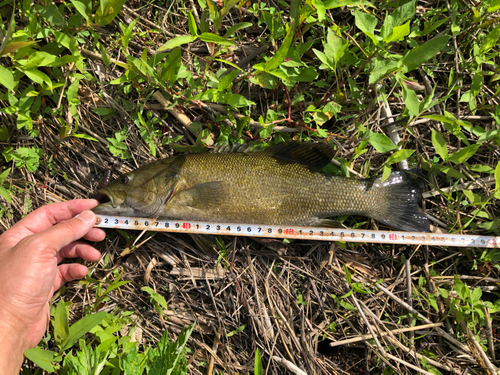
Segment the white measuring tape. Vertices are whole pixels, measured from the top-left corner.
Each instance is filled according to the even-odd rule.
[[[187,233],[242,236],[330,241],[394,244],[421,245],[448,246],[471,247],[500,248],[500,237],[472,235],[446,234],[440,234],[417,232],[360,230],[350,229],[337,229],[314,227],[271,225],[240,224],[175,220],[160,220],[148,218],[124,217],[101,215],[97,215],[96,227],[105,228],[157,231],[162,232]]]

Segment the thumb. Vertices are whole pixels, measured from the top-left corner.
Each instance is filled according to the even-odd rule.
[[[79,239],[86,235],[93,227],[96,221],[96,215],[91,211],[83,211],[78,215],[71,219],[61,222],[50,228],[33,236],[34,237],[38,237],[38,241],[45,242],[57,252],[62,248]]]

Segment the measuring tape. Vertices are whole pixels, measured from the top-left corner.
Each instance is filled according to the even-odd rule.
[[[172,220],[160,220],[148,218],[124,217],[97,215],[96,227],[103,228],[142,230],[165,232],[243,236],[331,241],[394,244],[471,247],[500,248],[500,237],[472,235],[446,234],[438,234],[418,232],[360,230],[350,229],[336,229],[316,227],[243,224]]]

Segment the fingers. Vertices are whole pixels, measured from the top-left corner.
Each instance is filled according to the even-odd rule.
[[[65,264],[58,266],[58,270],[54,282],[54,290],[58,290],[67,282],[71,281],[85,277],[88,271],[87,267],[83,265],[76,263],[70,264]]]
[[[64,221],[30,237],[34,240],[41,244],[47,244],[42,248],[35,250],[36,251],[42,250],[54,252],[54,255],[58,253],[60,249],[83,237],[89,233],[95,224],[96,216],[92,211],[85,211],[71,219]]]
[[[101,255],[100,252],[88,244],[79,242],[73,242],[60,250],[57,254],[57,263],[60,263],[63,259],[70,258],[77,258],[79,257],[85,260],[90,261],[94,261],[94,262],[99,260]]]
[[[82,238],[84,238],[89,241],[96,242],[102,241],[105,238],[106,234],[102,229],[97,228],[93,228]]]
[[[89,210],[98,204],[98,200],[88,199],[81,199],[52,204],[41,207],[29,214],[9,229],[9,240],[12,241],[17,240],[16,243],[21,239],[28,236],[45,230],[62,221],[70,219],[76,215],[86,210]]]

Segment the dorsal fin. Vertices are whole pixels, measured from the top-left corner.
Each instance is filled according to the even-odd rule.
[[[307,166],[313,169],[318,170],[326,166],[330,162],[334,155],[335,151],[332,146],[326,143],[311,143],[292,141],[284,142],[273,146],[262,152],[278,159],[299,163]]]

